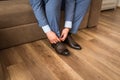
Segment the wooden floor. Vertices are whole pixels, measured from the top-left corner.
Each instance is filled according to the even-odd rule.
[[[67,57],[62,56],[55,53],[55,52],[48,43],[47,40],[42,40],[27,44],[22,45],[4,50],[0,51],[0,80],[120,80],[120,9],[115,10],[117,11],[106,11],[101,13],[101,15],[98,27],[94,28],[84,29],[80,31],[79,31],[77,35],[74,35],[74,39],[84,48],[81,50],[75,50],[68,47],[71,53],[71,56]]]

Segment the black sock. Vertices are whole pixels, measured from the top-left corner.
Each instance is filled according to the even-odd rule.
[[[69,35],[71,35],[70,31],[68,34]]]

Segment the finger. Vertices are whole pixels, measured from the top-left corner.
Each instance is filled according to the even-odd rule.
[[[64,41],[64,37],[62,37],[61,40]]]
[[[63,41],[63,37],[62,36],[61,41]]]
[[[56,41],[61,42],[59,38],[56,39],[58,40]]]
[[[55,43],[60,42],[60,41],[61,40],[57,39],[54,41]]]
[[[60,37],[62,38],[64,35],[64,33],[62,33]]]
[[[64,35],[62,39],[63,42],[65,40],[67,35]]]
[[[54,40],[51,40],[52,45],[53,44],[56,44],[55,38]]]
[[[52,44],[55,42],[51,41],[49,42]]]
[[[61,37],[62,40],[64,38],[64,34],[62,34]]]
[[[56,43],[61,41],[60,40],[58,37],[55,39]]]
[[[54,41],[52,42],[55,44],[58,42]]]

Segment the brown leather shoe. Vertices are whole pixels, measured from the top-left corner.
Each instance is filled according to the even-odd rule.
[[[68,34],[68,35],[65,41],[64,42],[70,46],[70,47],[75,49],[80,50],[82,49],[80,45],[74,41],[71,35],[72,34]]]
[[[70,55],[70,54],[68,50],[63,43],[59,42],[55,44],[51,44],[52,46],[58,54],[60,54],[66,56]]]

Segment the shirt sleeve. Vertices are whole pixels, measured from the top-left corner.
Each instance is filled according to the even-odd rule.
[[[46,26],[42,26],[43,31],[46,33],[52,30],[50,29],[49,25],[44,25]]]
[[[45,33],[51,30],[48,24],[47,18],[46,18],[44,9],[43,5],[43,1],[41,0],[30,0],[30,3],[34,12],[36,18],[38,22],[39,26],[41,26],[43,30]]]
[[[65,23],[64,27],[68,28],[72,28],[72,21],[65,21]]]

